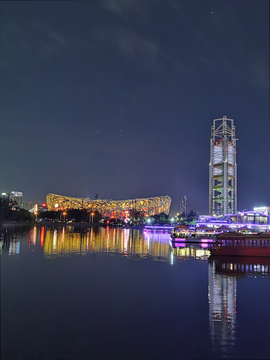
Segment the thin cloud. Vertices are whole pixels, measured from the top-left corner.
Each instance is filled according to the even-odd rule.
[[[108,1],[103,1],[102,4],[105,10],[115,14],[122,15],[132,12],[133,14],[136,13],[140,13],[142,14],[146,4],[147,7],[147,2],[130,0],[110,0]]]
[[[40,29],[40,30],[52,40],[53,40],[59,44],[64,45],[68,44],[67,43],[67,39],[58,32],[49,27],[45,24],[39,23],[34,23],[33,26]]]
[[[145,59],[149,59],[150,61],[154,61],[157,57],[159,52],[159,48],[156,42],[148,38],[138,35],[137,33],[126,28],[119,28],[116,32],[116,40],[117,44],[121,50],[129,56],[134,57],[139,56]]]
[[[1,24],[1,39],[3,51],[0,60],[0,68],[6,71],[12,67],[12,59],[19,58],[30,55],[36,55],[47,58],[61,53],[62,50],[68,48],[69,42],[67,38],[45,24],[41,23],[29,23],[25,25],[12,21],[7,21]]]
[[[140,62],[142,66],[152,66],[157,60],[158,56],[160,52],[157,42],[149,38],[145,37],[130,29],[123,26],[119,26],[111,30],[105,29],[95,29],[94,34],[96,41],[96,45],[97,51],[100,44],[100,42],[107,43],[107,45],[113,46],[116,49],[129,59]]]
[[[126,11],[127,7],[129,6],[129,2],[127,0],[126,2],[116,1],[111,0],[109,1],[104,1],[103,4],[104,8],[109,11],[114,13],[121,14]]]
[[[97,41],[107,42],[108,44],[112,44],[125,56],[130,59],[135,61],[144,68],[149,70],[153,70],[157,68],[156,66],[160,66],[169,68],[173,67],[173,69],[180,73],[187,72],[192,72],[191,68],[162,50],[158,42],[148,37],[142,36],[135,31],[123,26],[110,31],[105,31],[100,29],[95,31]]]

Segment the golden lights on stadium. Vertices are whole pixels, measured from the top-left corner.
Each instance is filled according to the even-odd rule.
[[[163,213],[168,215],[170,210],[171,200],[170,196],[164,196],[148,198],[121,200],[105,200],[101,199],[97,200],[93,200],[86,198],[79,198],[63,196],[49,193],[46,197],[47,206],[49,211],[54,210],[62,210],[64,211],[70,209],[84,209],[92,212],[96,211],[100,212],[102,216],[112,218],[125,218],[130,211],[136,211],[143,212],[145,216],[157,215]]]

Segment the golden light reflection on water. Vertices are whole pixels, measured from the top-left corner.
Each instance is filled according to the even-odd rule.
[[[88,253],[111,253],[109,254],[119,253],[129,257],[134,257],[140,259],[152,257],[154,260],[167,261],[170,253],[169,234],[164,234],[154,233],[144,235],[142,231],[135,229],[99,228],[98,231],[94,231],[92,227],[83,232],[75,232],[71,226],[66,228],[58,229],[47,229],[45,233],[44,250],[44,255],[47,259],[62,256],[66,256],[72,254],[79,254],[84,255]]]

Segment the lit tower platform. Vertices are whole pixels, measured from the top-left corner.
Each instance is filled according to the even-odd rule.
[[[238,212],[237,211],[237,175],[236,152],[236,145],[234,119],[228,119],[226,115],[222,118],[216,119],[213,120],[213,125],[211,128],[210,151],[209,176],[209,215],[215,216]]]

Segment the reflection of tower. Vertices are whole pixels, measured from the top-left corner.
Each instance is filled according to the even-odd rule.
[[[235,337],[236,315],[236,292],[237,294],[236,286],[237,284],[235,276],[230,276],[216,273],[215,261],[209,260],[208,275],[208,290],[209,312],[209,316],[210,334],[214,352],[220,352],[227,355],[230,353],[234,344]]]
[[[211,128],[210,151],[209,176],[209,215],[218,215],[231,213],[235,213],[237,210],[237,176],[236,153],[236,142],[234,120],[229,119],[225,116],[222,118],[213,120],[213,125]]]

